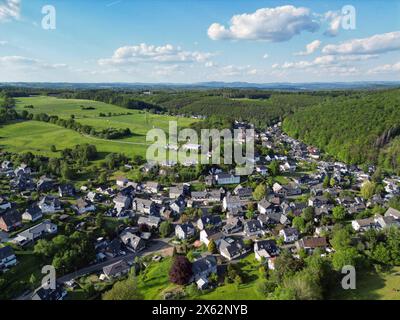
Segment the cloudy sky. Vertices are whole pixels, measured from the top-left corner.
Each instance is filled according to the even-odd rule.
[[[129,82],[166,82],[187,83],[207,81],[289,82],[392,80],[400,80],[400,0],[374,1],[369,0],[325,1],[179,0],[45,0],[0,0],[0,81]],[[56,20],[52,20],[44,6],[49,4],[54,7]],[[54,22],[55,29],[45,28]]]

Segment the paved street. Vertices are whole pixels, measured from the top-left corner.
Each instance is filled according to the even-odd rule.
[[[63,276],[57,279],[58,283],[63,283],[82,276],[100,271],[106,266],[110,265],[117,262],[124,260],[128,262],[133,262],[136,256],[145,256],[153,254],[161,250],[163,250],[172,246],[167,243],[172,239],[170,238],[163,239],[152,240],[149,244],[143,251],[136,253],[130,253],[126,255],[113,258],[106,261],[95,264],[84,268],[77,271]]]

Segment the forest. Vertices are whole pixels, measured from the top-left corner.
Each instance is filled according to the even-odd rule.
[[[400,89],[393,90],[357,92],[349,96],[341,96],[329,99],[309,108],[305,108],[287,117],[283,123],[283,128],[288,134],[309,144],[315,145],[330,155],[342,161],[353,164],[378,164],[385,169],[400,174]]]

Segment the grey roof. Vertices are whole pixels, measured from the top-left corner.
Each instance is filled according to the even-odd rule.
[[[212,268],[217,266],[217,260],[214,256],[210,255],[209,255],[205,257],[197,260],[192,263],[192,270],[194,275],[200,274],[209,270]]]
[[[14,255],[14,253],[13,249],[9,246],[5,246],[5,247],[0,248],[0,260],[4,259],[13,255]]]
[[[107,275],[108,276],[113,276],[117,274],[122,273],[129,271],[130,267],[129,266],[125,260],[120,260],[122,261],[119,261],[110,265],[103,267],[103,273]]]
[[[393,208],[390,208],[386,211],[385,216],[392,216],[396,219],[400,219],[400,211]]]

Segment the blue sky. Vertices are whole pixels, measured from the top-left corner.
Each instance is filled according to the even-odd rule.
[[[381,80],[400,80],[400,1],[311,1],[187,0],[95,0],[0,0],[0,81],[55,81],[78,82],[169,82],[186,83],[206,81],[291,82]],[[47,30],[42,27],[42,7],[50,4],[56,9],[55,29]],[[355,10],[355,28],[346,29],[346,23],[354,19],[341,11],[344,5],[351,5]]]

